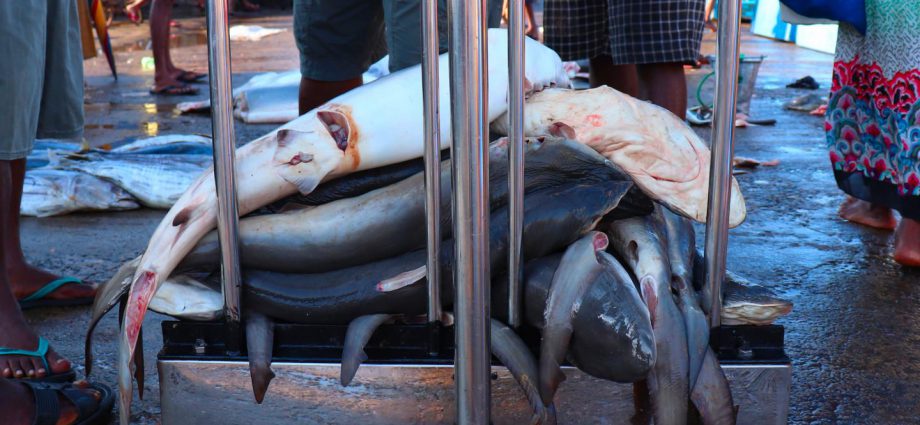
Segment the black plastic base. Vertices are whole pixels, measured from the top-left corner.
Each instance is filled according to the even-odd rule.
[[[454,355],[454,328],[424,324],[382,325],[374,334],[365,349],[370,359],[368,363],[389,364],[452,364]],[[179,360],[246,361],[244,346],[240,352],[229,351],[227,345],[227,324],[223,322],[164,321],[162,325],[164,344],[158,358],[162,360]],[[789,360],[784,351],[784,328],[779,325],[763,326],[723,326],[712,331],[710,343],[723,364],[787,364]],[[341,358],[347,325],[310,325],[277,323],[275,326],[273,356],[275,362],[338,363]],[[519,333],[532,349],[538,350],[539,334],[535,329],[523,328]]]

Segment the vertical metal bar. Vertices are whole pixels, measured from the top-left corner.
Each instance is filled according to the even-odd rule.
[[[450,0],[450,78],[451,82],[452,144],[453,216],[455,247],[454,283],[456,287],[455,308],[456,343],[455,366],[458,424],[485,425],[489,423],[490,411],[489,286],[488,166],[487,143],[488,138],[486,61],[485,0]]]
[[[217,189],[218,223],[218,233],[221,250],[221,264],[222,290],[225,302],[225,316],[232,333],[238,327],[240,319],[240,275],[238,245],[238,219],[237,188],[235,174],[235,140],[232,110],[231,83],[230,50],[228,28],[228,0],[210,0],[207,13],[209,75],[216,189]]]
[[[521,321],[522,251],[523,214],[524,144],[523,123],[524,101],[524,0],[509,0],[509,49],[508,53],[510,94],[509,99],[509,141],[510,145],[509,164],[509,248],[508,270],[509,278],[508,320],[511,327],[518,327]]]
[[[439,262],[441,237],[440,226],[441,213],[440,208],[440,128],[439,99],[439,62],[438,0],[422,1],[422,30],[423,56],[421,66],[422,70],[424,129],[425,138],[424,143],[425,180],[426,198],[427,254],[428,304],[428,322],[433,323],[440,321],[442,310],[440,295],[440,271]]]
[[[725,274],[731,194],[731,177],[734,140],[737,86],[739,67],[740,39],[740,5],[742,0],[722,0],[719,5],[718,51],[717,55],[716,90],[711,147],[712,155],[705,241],[705,283],[711,291],[712,300],[710,314],[710,327],[717,327],[721,325],[722,285]]]

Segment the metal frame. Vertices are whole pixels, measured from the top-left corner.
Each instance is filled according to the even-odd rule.
[[[222,291],[225,302],[225,316],[229,332],[234,336],[228,350],[239,351],[240,316],[240,298],[241,278],[238,246],[239,242],[238,231],[239,214],[237,200],[237,188],[235,172],[235,136],[232,109],[232,80],[228,26],[228,0],[209,0],[207,18],[209,78],[214,155],[214,167],[218,212],[218,231],[221,253],[221,267]]]
[[[455,242],[454,283],[456,292],[454,305],[456,342],[455,368],[456,382],[457,418],[459,424],[478,424],[485,425],[489,424],[491,393],[490,376],[491,356],[489,342],[489,301],[490,279],[489,260],[488,128],[487,109],[488,101],[486,20],[484,15],[486,0],[451,0],[449,4],[451,114],[452,132],[451,162],[453,187],[452,206],[453,233]]]
[[[459,424],[489,424],[491,400],[490,392],[488,222],[488,133],[487,34],[485,23],[486,0],[449,0],[452,146],[453,212],[456,263],[454,280],[456,287],[456,353],[455,362],[457,417]],[[228,32],[227,0],[210,0],[207,17],[209,66],[216,188],[218,196],[218,232],[221,246],[222,284],[230,341],[239,341],[240,303],[240,276],[238,246],[238,211],[234,165],[235,141],[232,111],[230,51]],[[720,326],[721,287],[725,271],[733,146],[739,48],[740,0],[722,0],[719,11],[717,92],[713,125],[712,154],[705,250],[706,282],[713,295],[711,326]],[[425,169],[428,245],[429,321],[436,326],[441,317],[439,266],[440,238],[440,154],[437,1],[424,1],[422,5],[424,48],[422,65],[425,124]],[[514,327],[520,323],[521,252],[523,187],[523,145],[524,71],[523,0],[510,0],[509,31],[510,132],[509,179],[510,232],[509,279],[509,322]],[[228,344],[228,351],[238,351],[238,344]]]
[[[716,82],[716,94],[712,126],[710,179],[705,240],[705,263],[706,267],[704,284],[711,292],[710,327],[715,328],[721,326],[722,286],[725,275],[731,195],[732,163],[734,149],[735,115],[737,96],[740,44],[740,12],[742,0],[721,0],[719,6],[719,17]]]

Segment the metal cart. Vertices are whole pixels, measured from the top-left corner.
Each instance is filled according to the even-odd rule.
[[[455,326],[442,327],[438,269],[439,235],[439,198],[438,41],[436,1],[423,2],[424,55],[422,65],[424,95],[429,287],[429,324],[386,326],[377,332],[367,350],[374,360],[361,368],[352,387],[338,385],[338,358],[346,327],[286,324],[276,324],[273,371],[277,374],[264,405],[253,402],[240,324],[240,273],[237,246],[238,219],[234,167],[235,142],[231,100],[227,0],[209,0],[208,36],[215,172],[219,204],[218,228],[221,245],[223,293],[227,305],[224,322],[163,322],[164,347],[158,359],[163,424],[271,424],[300,423],[335,424],[391,424],[404,423],[517,424],[530,418],[530,409],[507,370],[491,360],[488,338],[489,295],[487,194],[482,192],[488,177],[488,124],[483,99],[486,82],[484,1],[450,0],[450,71],[452,124],[453,208],[456,261],[454,281],[456,285]],[[731,383],[734,400],[740,405],[739,424],[781,424],[787,421],[792,366],[783,349],[782,326],[742,327],[720,326],[721,287],[725,272],[736,96],[739,46],[740,0],[720,2],[719,57],[732,59],[718,61],[716,105],[713,126],[711,178],[705,248],[706,284],[713,288],[712,344]],[[520,322],[520,294],[523,179],[523,0],[510,0],[509,52],[511,139],[509,178],[511,245],[509,260],[510,295],[508,304],[510,326]],[[556,397],[560,424],[628,423],[633,411],[630,386],[598,380],[571,368],[566,371],[568,379]]]

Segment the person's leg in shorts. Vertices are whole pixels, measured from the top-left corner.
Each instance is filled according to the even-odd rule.
[[[383,0],[384,14],[386,26],[386,40],[390,57],[389,62],[390,71],[393,72],[421,63],[423,45],[422,40],[422,29],[421,0]],[[438,28],[439,32],[439,48],[442,53],[447,51],[448,45],[448,27],[447,0],[438,0],[439,6]],[[489,0],[486,12],[487,28],[495,28],[501,26],[501,12],[502,0]]]
[[[0,57],[17,59],[0,61],[0,114],[0,237],[0,256],[2,260],[0,287],[0,347],[33,350],[38,346],[38,338],[28,326],[20,311],[17,301],[59,277],[32,266],[25,259],[20,245],[19,214],[25,171],[25,158],[31,150],[35,138],[80,138],[83,130],[83,66],[76,4],[70,0],[47,0],[38,2],[0,2]],[[38,358],[23,356],[0,356],[0,377],[13,378],[63,373],[70,370],[70,363],[51,350],[47,355],[48,367]],[[48,295],[49,299],[91,298],[95,292],[93,285],[66,285]]]
[[[667,109],[682,119],[686,115],[687,91],[683,65],[694,61],[698,57],[704,23],[705,0],[608,0],[608,9],[611,57],[613,65],[635,65],[635,73],[638,83],[638,96]]]
[[[333,2],[326,0],[294,0],[294,24],[295,38],[300,55],[302,77],[299,95],[299,113],[303,114],[337,96],[362,84],[362,73],[385,53],[383,10],[379,0],[341,0]]]
[[[635,66],[631,64],[614,64],[609,47],[608,0],[544,0],[544,43],[559,53],[562,59],[567,61],[583,59],[589,59],[589,82],[591,87],[609,86],[632,96],[639,96],[639,82]]]

